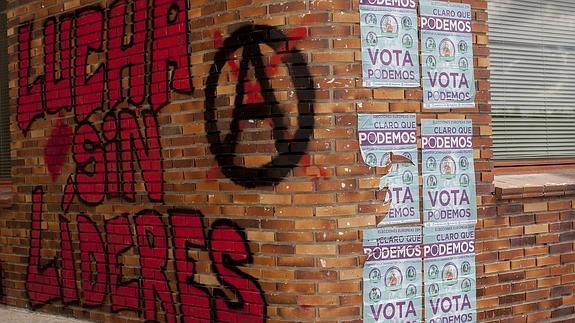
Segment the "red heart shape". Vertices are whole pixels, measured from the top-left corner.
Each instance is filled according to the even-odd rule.
[[[63,163],[64,163],[72,142],[73,134],[72,129],[60,118],[51,133],[50,137],[44,150],[44,159],[48,168],[48,170],[52,176],[52,181],[55,182],[57,177],[61,174],[61,170]]]

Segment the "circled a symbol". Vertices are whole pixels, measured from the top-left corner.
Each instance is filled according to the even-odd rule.
[[[229,36],[215,55],[206,83],[205,96],[205,119],[207,136],[211,152],[215,157],[223,174],[237,184],[249,188],[275,185],[281,181],[298,163],[306,151],[314,128],[313,107],[315,96],[312,79],[308,66],[304,57],[298,50],[281,48],[290,40],[283,32],[274,27],[262,25],[248,25],[240,28]],[[274,145],[277,152],[268,163],[261,166],[251,167],[245,166],[236,160],[236,149],[241,132],[240,121],[253,120],[272,119]],[[260,45],[266,45],[273,49],[275,54],[281,54],[281,63],[287,68],[297,102],[297,128],[291,138],[285,137],[286,129],[290,129],[289,117],[279,106],[269,79],[264,70],[264,61]],[[236,93],[229,132],[225,136],[221,136],[222,130],[218,128],[219,107],[223,105],[218,99],[217,90],[223,68],[233,54],[241,48],[243,49],[239,73],[237,79]],[[243,103],[246,90],[242,87],[247,83],[247,72],[250,62],[255,70],[255,77],[260,86],[263,103]]]

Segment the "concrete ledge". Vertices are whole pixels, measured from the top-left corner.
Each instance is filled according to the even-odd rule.
[[[90,321],[79,320],[62,316],[53,315],[40,312],[35,312],[22,308],[0,305],[0,321],[4,323],[20,323],[24,322],[43,323],[85,323]]]
[[[575,173],[542,173],[538,174],[502,175],[498,175],[494,177],[495,194],[497,198],[504,200],[544,197],[575,195]]]

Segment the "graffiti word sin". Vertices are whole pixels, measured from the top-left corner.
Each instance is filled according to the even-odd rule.
[[[62,201],[62,210],[67,211],[76,195],[82,203],[89,205],[97,205],[103,202],[105,198],[121,197],[129,201],[135,201],[135,185],[136,179],[135,172],[138,167],[148,198],[152,201],[159,202],[163,200],[163,177],[159,125],[155,114],[149,110],[142,110],[138,112],[125,108],[115,113],[109,113],[104,116],[102,131],[98,131],[93,125],[87,122],[83,122],[77,125],[72,144],[72,156],[76,165],[75,174],[70,175],[64,190]]]
[[[170,90],[186,93],[192,92],[190,54],[188,43],[189,26],[187,14],[187,0],[157,0],[150,3],[146,0],[118,0],[106,10],[93,6],[46,20],[43,26],[43,75],[39,76],[30,84],[29,79],[32,72],[32,23],[23,24],[18,30],[19,52],[19,87],[17,122],[20,129],[26,133],[35,120],[45,115],[73,111],[76,126],[74,130],[68,130],[66,124],[59,124],[45,148],[45,160],[55,181],[70,145],[75,166],[74,174],[68,177],[62,201],[62,209],[66,212],[76,196],[84,204],[99,205],[107,197],[120,197],[130,201],[135,200],[135,167],[139,167],[148,197],[151,201],[160,202],[163,198],[163,179],[159,130],[156,114],[169,100]],[[99,130],[88,118],[97,111],[106,112]],[[119,104],[126,101],[136,109],[119,108]],[[150,108],[141,108],[146,100]],[[105,55],[106,59],[93,59]]]

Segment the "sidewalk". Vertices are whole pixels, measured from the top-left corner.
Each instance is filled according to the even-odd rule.
[[[66,317],[54,315],[47,314],[39,312],[33,312],[29,310],[21,308],[0,305],[0,322],[5,323],[20,323],[24,322],[43,323],[86,323],[89,321],[83,321]]]

